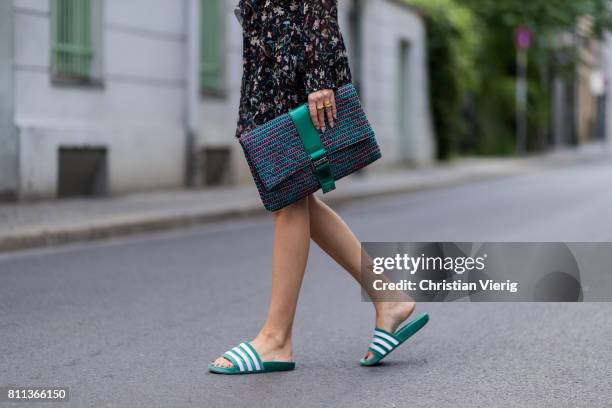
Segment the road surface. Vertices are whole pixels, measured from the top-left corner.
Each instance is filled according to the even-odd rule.
[[[295,372],[233,377],[208,374],[206,364],[219,354],[254,335],[263,321],[268,299],[272,224],[268,215],[216,223],[193,229],[0,255],[0,385],[53,385],[70,387],[71,401],[56,406],[91,407],[472,407],[609,407],[612,400],[611,374],[612,303],[468,303],[420,304],[416,310],[430,312],[430,324],[375,369],[357,365],[369,342],[373,321],[371,306],[360,301],[360,292],[352,280],[313,243],[298,312],[294,336]],[[362,201],[337,208],[362,241],[612,241],[612,162],[600,162],[438,190]]]

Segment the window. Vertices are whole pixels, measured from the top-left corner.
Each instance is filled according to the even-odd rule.
[[[223,74],[221,34],[223,25],[222,20],[221,8],[222,0],[201,0],[200,37],[200,85],[202,92],[213,94],[222,94],[223,90]]]
[[[57,192],[58,197],[89,196],[103,196],[108,194],[108,148],[105,146],[75,147],[69,146],[60,146],[58,150],[58,169]]]
[[[93,54],[91,36],[91,0],[52,0],[52,23],[51,70],[54,77],[82,80],[90,79]]]

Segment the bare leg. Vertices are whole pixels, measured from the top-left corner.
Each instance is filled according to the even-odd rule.
[[[266,321],[259,333],[251,343],[260,355],[263,361],[292,361],[292,348],[291,344],[292,328],[299,294],[308,256],[310,240],[309,215],[309,196],[291,205],[273,213],[275,229],[272,268],[272,287],[270,304]],[[231,363],[221,356],[215,361],[215,365],[223,367],[232,367]]]
[[[414,310],[415,304],[411,298],[406,295],[398,295],[397,301],[377,301],[377,294],[372,293],[371,286],[365,285],[361,278],[361,258],[363,254],[360,242],[342,219],[328,206],[314,195],[309,198],[310,222],[310,230],[312,239],[340,265],[354,277],[371,296],[376,313],[375,326],[393,333],[401,323],[407,319]],[[368,352],[366,358],[370,357]]]

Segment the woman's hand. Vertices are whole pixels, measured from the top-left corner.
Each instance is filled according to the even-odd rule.
[[[321,131],[325,131],[326,126],[325,121],[325,117],[326,115],[330,127],[334,128],[334,120],[337,119],[337,113],[334,92],[330,89],[324,89],[308,94],[308,106],[311,119],[315,128]]]

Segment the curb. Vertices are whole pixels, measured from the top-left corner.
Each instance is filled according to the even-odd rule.
[[[242,208],[216,212],[203,212],[199,214],[179,214],[175,215],[146,217],[136,220],[101,223],[93,223],[87,226],[79,227],[70,227],[23,233],[18,235],[0,238],[0,253],[18,250],[67,244],[78,242],[92,241],[147,232],[154,232],[198,225],[239,216],[244,217],[264,212],[262,210],[251,208]]]
[[[54,229],[26,232],[0,238],[0,253],[19,250],[105,239],[149,232],[156,232],[193,226],[240,217],[263,215],[268,213],[258,201],[244,205],[225,208],[221,210],[203,210],[199,212],[143,217],[138,219],[103,222],[93,222],[88,226],[68,227],[61,227]],[[504,177],[505,175],[496,174],[477,177],[471,175],[453,179],[443,180],[437,183],[419,184],[388,188],[382,188],[375,191],[358,191],[334,195],[323,198],[326,203],[336,205],[341,205],[355,200],[387,196],[418,191],[433,190],[445,187]],[[321,197],[320,192],[316,195]]]
[[[205,209],[186,212],[178,210],[173,213],[155,214],[134,218],[94,222],[81,226],[67,226],[40,230],[24,231],[0,238],[0,253],[4,252],[104,239],[148,232],[155,232],[199,225],[232,218],[267,214],[267,212],[257,200],[227,206],[221,209]],[[516,159],[503,162],[494,169],[470,169],[469,164],[461,171],[454,171],[452,164],[435,167],[429,178],[425,176],[420,180],[389,185],[358,187],[359,181],[351,185],[346,183],[346,190],[338,190],[336,194],[323,197],[319,191],[316,196],[323,198],[327,204],[340,205],[356,200],[388,196],[419,191],[424,191],[468,184],[518,175],[532,173],[539,170],[578,164],[598,160],[601,156],[591,156],[559,159],[542,157]],[[441,176],[432,173],[451,169]],[[377,175],[383,177],[382,172]]]

